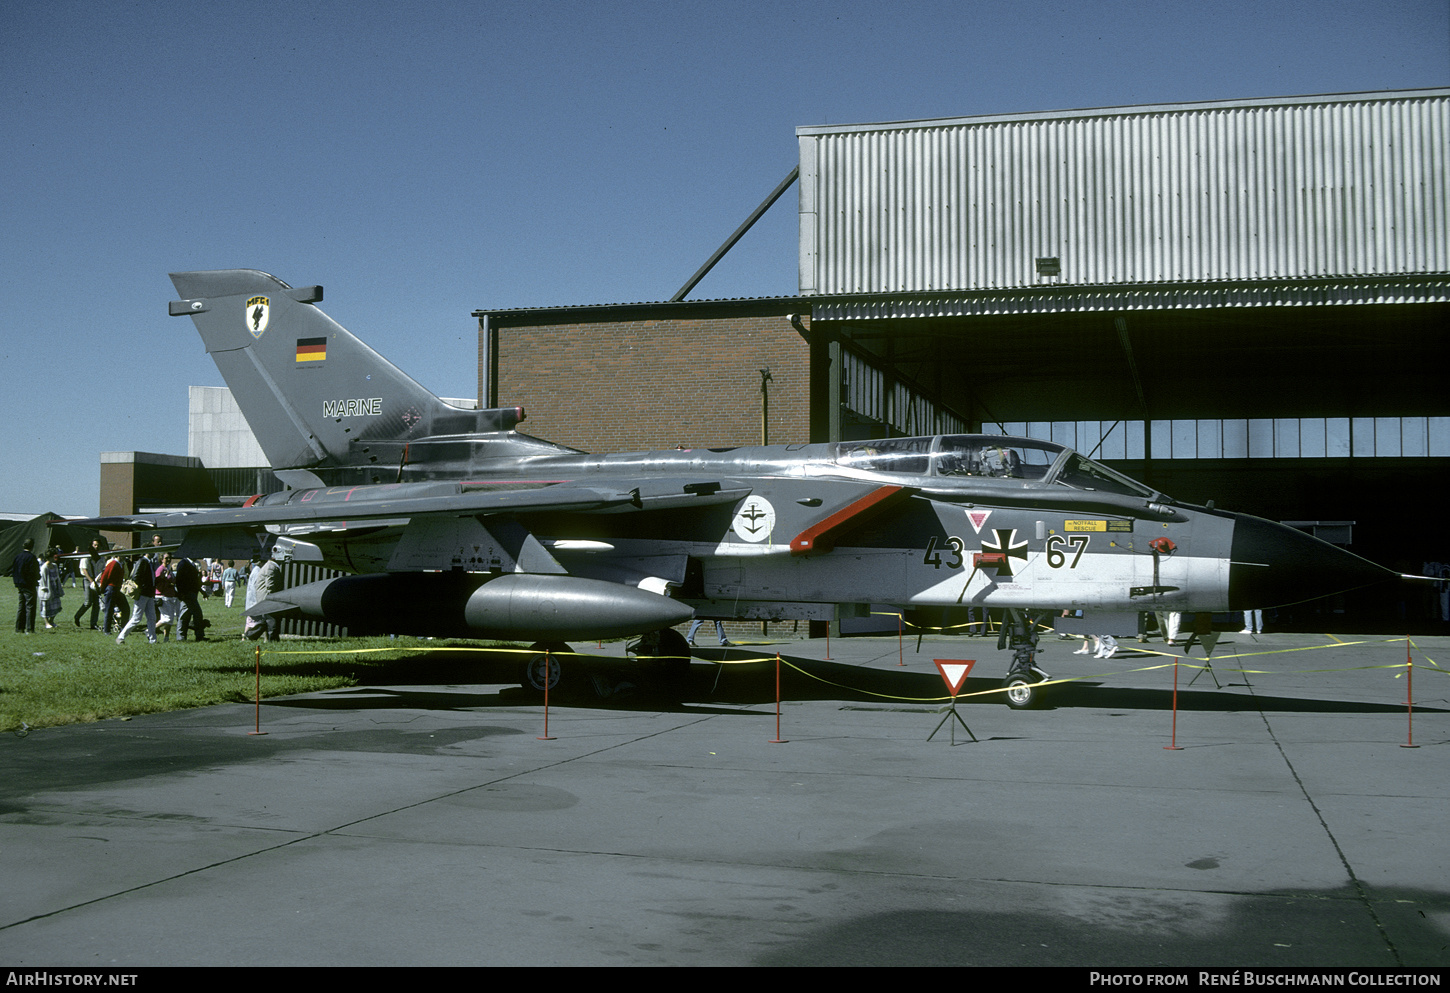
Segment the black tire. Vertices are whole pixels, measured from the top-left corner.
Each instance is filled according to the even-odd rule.
[[[664,629],[659,632],[657,670],[667,685],[676,688],[688,677],[692,655],[688,644],[684,636],[674,629]]]
[[[525,690],[540,694],[544,693],[546,664],[548,673],[548,689],[551,694],[557,693],[563,680],[563,665],[559,653],[567,653],[571,651],[568,645],[563,643],[545,643],[541,642],[531,645],[530,650],[533,654],[525,661],[519,682]]]
[[[655,653],[659,658],[671,662],[683,660],[687,663],[692,656],[689,646],[684,636],[672,628],[667,628],[656,632],[657,642]]]
[[[627,647],[627,653],[639,659],[650,683],[671,693],[677,693],[688,677],[692,655],[688,642],[679,632],[671,628],[648,633]]]
[[[1010,709],[1019,710],[1032,709],[1040,702],[1041,688],[1033,684],[1037,681],[1030,676],[1018,673],[1007,675],[1002,684],[1006,689],[1004,701]]]

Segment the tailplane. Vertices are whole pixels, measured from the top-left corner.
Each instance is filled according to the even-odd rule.
[[[258,270],[223,270],[170,274],[181,300],[170,303],[170,315],[191,317],[274,470],[309,470],[322,482],[384,481],[416,475],[429,462],[429,476],[463,473],[480,458],[562,453],[570,450],[512,433],[514,425],[524,417],[521,407],[469,411],[443,402],[321,311],[322,287],[295,288]]]

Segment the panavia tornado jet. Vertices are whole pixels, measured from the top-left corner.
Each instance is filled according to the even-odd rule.
[[[1284,605],[1392,579],[1397,574],[1293,529],[1261,519],[1178,502],[1059,444],[993,435],[957,435],[720,449],[590,455],[518,433],[522,408],[467,410],[442,402],[320,311],[321,287],[294,288],[258,270],[173,273],[180,300],[169,305],[172,316],[190,315],[272,465],[291,489],[254,499],[238,509],[89,521],[107,528],[187,530],[182,552],[203,555],[206,536],[267,529],[295,556],[353,574],[276,592],[251,613],[284,612],[373,632],[527,640],[561,649],[567,641],[652,634],[695,617],[830,619],[872,604],[896,604],[908,619],[964,620],[969,608],[1006,608],[1013,656],[1007,696],[1014,707],[1032,703],[1034,614],[1084,611],[1223,611]],[[558,679],[557,664],[526,671],[525,682]],[[655,644],[685,655],[678,632],[666,632]]]

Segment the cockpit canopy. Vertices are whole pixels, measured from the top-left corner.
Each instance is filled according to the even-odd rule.
[[[841,467],[866,471],[962,479],[966,478],[1016,480],[1045,486],[1060,485],[1072,488],[1148,498],[1157,495],[1151,489],[1065,447],[1046,441],[991,435],[950,435],[842,442],[836,446],[835,461]]]

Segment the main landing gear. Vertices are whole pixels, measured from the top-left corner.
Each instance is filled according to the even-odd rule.
[[[1029,709],[1039,705],[1042,698],[1042,686],[1035,685],[1051,678],[1047,673],[1036,666],[1034,659],[1039,639],[1037,632],[1037,616],[1018,609],[1009,609],[999,636],[998,649],[1012,648],[1014,653],[1011,666],[1002,684],[1006,688],[1005,701],[1011,709]]]
[[[525,691],[542,696],[547,685],[549,694],[554,695],[563,687],[566,693],[591,692],[604,700],[628,691],[651,689],[677,694],[687,680],[690,669],[691,653],[684,637],[677,631],[669,628],[647,633],[626,646],[627,663],[591,659],[586,666],[565,642],[537,642],[530,646],[529,653],[521,668],[520,683]]]
[[[536,642],[530,648],[531,655],[524,662],[520,680],[523,689],[542,694],[547,686],[549,693],[556,693],[562,680],[563,670],[561,655],[567,655],[572,651],[566,643],[558,642]]]
[[[670,627],[643,635],[636,641],[626,646],[626,654],[642,659],[646,679],[668,688],[676,689],[684,682],[689,673],[691,654],[687,641],[679,632]]]

